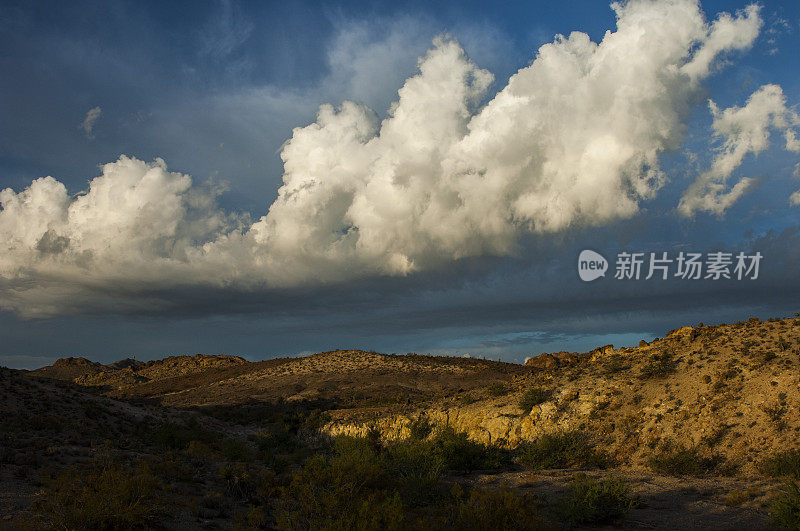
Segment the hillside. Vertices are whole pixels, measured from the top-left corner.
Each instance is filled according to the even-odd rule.
[[[235,356],[177,356],[149,362],[138,368],[128,367],[121,369],[94,365],[83,375],[78,369],[56,372],[53,368],[64,366],[62,359],[53,366],[33,371],[33,375],[66,379],[84,386],[101,388],[110,396],[129,399],[146,398],[171,406],[228,406],[256,402],[270,402],[278,399],[324,401],[339,409],[346,407],[381,406],[385,409],[402,409],[471,391],[481,392],[490,383],[513,381],[531,372],[529,368],[514,364],[475,359],[409,355],[392,355],[350,350],[326,352],[298,358],[282,358],[252,363]]]
[[[235,356],[177,356],[120,369],[80,360],[58,362],[31,374],[71,380],[80,385],[102,389],[107,396],[119,399],[145,399],[173,407],[231,406],[286,400],[316,402],[330,410],[333,420],[327,428],[333,433],[360,433],[377,420],[389,437],[402,437],[409,417],[423,411],[435,421],[448,422],[483,442],[512,446],[558,429],[582,429],[597,434],[628,464],[641,464],[654,447],[669,443],[702,447],[750,467],[761,453],[792,446],[800,429],[800,318],[761,322],[756,319],[731,325],[684,327],[670,332],[663,338],[631,348],[600,347],[588,353],[553,353],[533,357],[523,366],[480,359],[386,354],[357,351],[332,351],[299,358],[286,358],[253,363]],[[517,406],[523,392],[532,387],[541,388],[549,396],[526,412]]]
[[[512,446],[558,430],[581,430],[593,433],[624,463],[641,466],[656,448],[668,445],[697,447],[705,454],[717,454],[748,471],[764,454],[796,447],[800,424],[800,318],[763,322],[756,320],[731,325],[684,327],[668,333],[666,337],[632,348],[602,347],[588,353],[567,353],[547,354],[528,360],[527,366],[534,369],[522,378],[508,379],[509,392],[497,397],[474,396],[482,399],[466,405],[456,395],[425,410],[431,419],[446,421],[483,442]],[[333,433],[359,433],[367,428],[344,415],[330,427]],[[539,387],[547,396],[528,410],[520,410],[519,402],[526,389]],[[403,436],[405,421],[401,416],[379,420],[379,424],[391,436]]]
[[[261,526],[279,526],[286,502],[306,457],[329,449],[330,437],[351,436],[380,441],[387,451],[410,440],[432,438],[445,425],[465,434],[481,452],[502,452],[504,464],[469,466],[470,473],[440,476],[445,485],[458,481],[470,489],[507,485],[524,498],[530,494],[545,500],[564,498],[577,468],[596,478],[621,477],[645,502],[615,525],[667,528],[679,521],[687,527],[768,527],[767,510],[782,484],[774,475],[800,473],[798,442],[800,430],[800,318],[789,318],[711,326],[686,326],[632,348],[599,347],[587,353],[560,352],[535,356],[522,365],[480,359],[388,354],[348,350],[255,362],[234,356],[176,356],[145,362],[129,359],[106,365],[79,358],[66,358],[37,371],[0,370],[3,410],[0,456],[0,510],[14,523],[42,514],[40,486],[55,497],[46,477],[97,465],[102,455],[131,467],[145,462],[160,486],[183,500],[169,518],[157,516],[158,525],[176,529],[191,526],[226,528],[254,506],[266,508]],[[582,455],[602,454],[603,458],[557,460],[531,466],[530,448],[552,439]],[[257,481],[246,494],[242,481]]]

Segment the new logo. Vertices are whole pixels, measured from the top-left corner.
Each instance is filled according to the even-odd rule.
[[[591,250],[583,250],[580,254],[578,260],[578,272],[582,281],[589,282],[604,276],[608,268],[608,262],[603,256],[598,253]]]

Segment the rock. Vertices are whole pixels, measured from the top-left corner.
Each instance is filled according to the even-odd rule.
[[[117,361],[108,365],[109,368],[118,370],[130,368],[135,370],[145,366],[144,362],[136,360],[132,358],[127,358]]]
[[[613,353],[615,347],[611,344],[596,348],[589,352],[591,356],[590,359],[592,362],[596,361],[601,358]]]
[[[556,368],[560,365],[560,360],[551,354],[544,353],[540,355],[529,359],[525,363],[525,365],[541,369],[545,369],[547,370],[551,369]]]
[[[685,327],[680,327],[671,331],[667,333],[667,338],[674,337],[691,337],[694,331],[693,327],[689,326],[683,326]]]

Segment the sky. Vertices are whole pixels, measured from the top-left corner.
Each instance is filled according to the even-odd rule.
[[[792,315],[800,310],[800,72],[795,65],[800,42],[800,3],[660,0],[483,3],[479,2],[4,2],[0,8],[0,365],[33,369],[65,356],[85,356],[105,363],[130,356],[145,360],[177,354],[236,354],[254,360],[344,348],[485,357],[519,363],[542,352],[587,350],[604,344],[633,345],[684,325]],[[582,250],[593,250],[605,260],[604,275],[585,282],[578,273]],[[691,252],[704,268],[696,280],[678,269]],[[624,252],[642,258],[640,278],[624,268]],[[655,258],[667,259],[665,275],[648,269]]]

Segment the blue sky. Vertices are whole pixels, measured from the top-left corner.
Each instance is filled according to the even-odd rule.
[[[357,260],[324,282],[272,284],[268,273],[258,287],[230,289],[142,275],[102,298],[78,277],[26,276],[30,266],[3,270],[0,287],[0,363],[15,367],[36,367],[66,355],[82,355],[108,362],[131,354],[146,359],[177,353],[231,353],[254,359],[347,347],[387,351],[483,355],[515,361],[548,350],[584,350],[604,343],[633,344],[687,323],[729,321],[794,313],[800,288],[798,211],[788,199],[800,186],[796,173],[799,154],[783,148],[782,129],[773,126],[766,150],[747,154],[728,179],[753,178],[753,186],[722,213],[702,212],[682,217],[675,209],[690,183],[712,165],[725,139],[713,136],[709,97],[722,109],[745,106],[750,96],[767,83],[780,86],[789,114],[800,104],[800,75],[795,63],[800,44],[800,4],[761,1],[761,26],[752,45],[723,55],[688,100],[669,100],[688,109],[681,117],[678,145],[657,152],[664,180],[655,194],[639,199],[636,213],[572,224],[546,233],[521,231],[515,252],[473,252],[466,259],[424,255],[433,264],[400,276]],[[351,100],[369,107],[382,120],[438,35],[456,39],[474,65],[495,77],[470,112],[478,113],[507,85],[509,76],[532,63],[539,47],[575,30],[598,42],[617,25],[615,14],[606,3],[593,1],[480,3],[300,2],[5,2],[0,10],[0,188],[20,193],[35,179],[49,175],[62,183],[72,198],[122,154],[148,163],[161,157],[170,171],[190,175],[195,186],[222,187],[215,208],[235,216],[243,227],[265,215],[278,196],[284,172],[281,154],[296,129],[316,122],[319,105]],[[765,254],[758,281],[616,281],[609,277],[587,285],[577,278],[574,261],[582,248],[592,248],[612,259],[618,251],[740,250]],[[53,311],[27,313],[17,296],[34,283],[46,292],[69,291],[70,304],[52,303]],[[705,2],[701,6],[709,23],[723,12],[746,8],[746,2]]]

